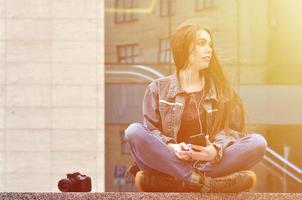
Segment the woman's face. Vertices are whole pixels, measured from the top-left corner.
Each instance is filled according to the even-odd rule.
[[[203,30],[198,30],[196,34],[197,34],[197,38],[195,42],[192,45],[193,50],[192,51],[189,57],[189,66],[197,70],[201,70],[207,68],[209,65],[211,59],[212,53],[212,42],[210,34],[207,31]]]

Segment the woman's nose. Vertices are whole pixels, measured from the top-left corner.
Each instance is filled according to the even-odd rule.
[[[212,51],[212,49],[208,44],[206,50],[207,53],[211,53]]]

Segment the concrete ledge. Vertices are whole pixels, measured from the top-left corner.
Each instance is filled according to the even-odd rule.
[[[40,200],[65,200],[69,199],[74,200],[87,199],[91,200],[108,199],[112,200],[119,199],[139,199],[154,200],[163,199],[167,200],[174,199],[189,199],[196,200],[200,199],[211,200],[229,200],[233,199],[248,200],[255,200],[253,199],[262,200],[289,200],[296,199],[294,200],[302,199],[302,193],[248,193],[226,194],[213,194],[191,193],[145,193],[125,192],[121,193],[113,192],[107,192],[105,193],[0,193],[0,199],[9,200],[33,200],[31,199]]]

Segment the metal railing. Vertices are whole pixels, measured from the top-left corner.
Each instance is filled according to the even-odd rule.
[[[302,174],[302,170],[298,167],[273,150],[272,149],[268,147],[266,153],[267,155],[264,156],[264,160],[266,161],[275,167],[279,170],[287,175],[297,182],[301,184],[302,184],[302,180],[301,176]],[[277,160],[277,162],[273,160],[273,159]],[[282,163],[282,165],[278,163],[278,162]],[[270,158],[271,157],[273,158]],[[287,167],[284,167],[285,166]]]

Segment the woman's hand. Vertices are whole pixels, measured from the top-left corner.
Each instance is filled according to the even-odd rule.
[[[186,161],[191,159],[191,155],[190,148],[184,143],[174,144],[170,143],[169,145],[168,143],[168,147],[173,150],[175,154],[179,159],[184,160]]]
[[[191,158],[194,160],[209,161],[210,161],[214,160],[218,153],[216,149],[209,140],[208,136],[206,136],[207,146],[205,147],[197,145],[190,144],[191,148],[190,147],[191,151],[190,149]]]

